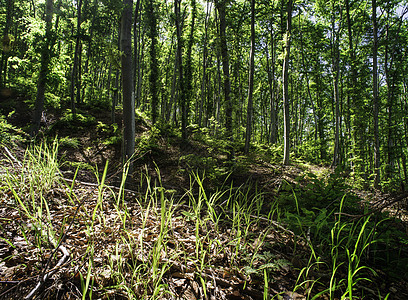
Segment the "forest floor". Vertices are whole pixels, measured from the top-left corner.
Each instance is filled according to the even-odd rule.
[[[197,129],[191,129],[188,141],[184,141],[164,125],[160,131],[152,130],[151,125],[141,115],[137,119],[137,153],[133,171],[124,187],[120,156],[120,128],[110,125],[109,114],[104,110],[82,110],[81,117],[76,122],[55,112],[43,116],[44,139],[58,136],[58,166],[50,172],[43,172],[54,160],[36,170],[35,165],[50,159],[44,149],[33,150],[40,158],[30,158],[24,142],[5,144],[0,153],[0,170],[2,178],[0,193],[0,299],[288,299],[333,299],[385,299],[408,299],[408,279],[405,268],[392,265],[395,261],[408,264],[406,194],[387,195],[376,191],[357,190],[343,184],[348,178],[326,167],[313,165],[298,161],[286,168],[254,152],[247,158],[237,151],[234,164],[226,161],[226,153],[217,149],[217,142],[205,137]],[[330,253],[316,254],[324,245],[311,246],[309,236],[319,222],[330,216],[328,207],[334,202],[341,203],[344,194],[352,195],[350,199],[358,199],[360,209],[332,214],[338,219],[348,217],[359,231],[366,224],[377,224],[380,212],[387,211],[396,218],[383,229],[375,228],[366,235],[372,238],[377,230],[391,235],[397,231],[402,234],[395,243],[382,243],[376,252],[389,253],[390,260],[359,256],[357,261],[350,255],[355,273],[349,275],[346,262],[336,265]],[[26,128],[30,109],[16,98],[10,98],[0,109],[14,127],[10,132],[26,136],[19,128]],[[288,221],[294,214],[279,213],[282,208],[300,206],[310,224],[298,227],[289,225]],[[346,253],[362,251],[371,245],[369,240],[363,248],[349,244],[343,247]],[[328,291],[328,283],[338,287]],[[363,261],[370,264],[360,270]],[[52,179],[47,187],[47,175]],[[307,199],[304,203],[295,196]],[[119,112],[115,118],[121,122]],[[311,210],[316,205],[320,210]],[[339,223],[333,222],[334,229]]]

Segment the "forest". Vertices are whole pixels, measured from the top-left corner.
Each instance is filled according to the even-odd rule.
[[[408,31],[408,0],[81,0],[0,0],[0,299],[408,299]]]

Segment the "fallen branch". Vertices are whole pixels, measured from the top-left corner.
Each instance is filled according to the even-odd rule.
[[[395,204],[399,202],[406,201],[408,198],[408,192],[407,192],[403,194],[402,194],[397,197],[396,197],[390,201],[383,204],[375,207],[371,210],[366,213],[357,215],[340,212],[334,214],[336,215],[341,215],[355,219],[359,219],[372,215],[376,213],[380,213],[385,209],[390,207]],[[386,198],[383,202],[385,202]]]
[[[76,180],[68,179],[64,177],[63,180],[67,181],[67,182],[71,183],[75,182],[75,184],[87,186],[99,188],[101,184],[86,182]],[[140,195],[140,193],[136,191],[128,189],[122,187],[122,188],[105,184],[102,186],[112,190],[118,191],[122,190],[125,192],[129,193],[138,194]]]
[[[87,197],[84,198],[77,206],[72,219],[68,228],[58,243],[48,234],[50,242],[55,248],[52,254],[45,265],[43,274],[41,276],[40,280],[35,287],[24,299],[29,300],[33,298],[33,297],[44,283],[67,261],[69,257],[69,253],[65,246],[62,246],[62,242],[66,239],[67,234],[72,226],[81,206],[83,205]],[[47,273],[45,271],[49,264],[52,257],[53,257],[57,250],[61,251],[63,255],[56,265],[52,270]]]
[[[5,146],[3,146],[3,148],[5,151],[7,156],[13,161],[18,164],[19,167],[23,167],[22,166],[21,162],[16,159],[12,154],[9,149]]]
[[[55,267],[50,271],[42,276],[41,276],[40,280],[35,287],[24,299],[27,300],[31,300],[40,288],[57,270],[67,261],[69,257],[69,253],[65,246],[63,246],[60,244],[57,245],[56,241],[51,237],[49,236],[50,243],[54,245],[54,247],[55,247],[61,251],[63,255],[59,260]]]

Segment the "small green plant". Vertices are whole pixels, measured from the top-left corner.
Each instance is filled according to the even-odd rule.
[[[145,153],[150,151],[155,152],[159,152],[160,150],[159,144],[160,140],[160,132],[158,128],[154,127],[153,127],[148,131],[143,133],[140,137],[136,138],[136,145],[140,153]]]
[[[19,129],[8,123],[5,116],[4,115],[0,115],[0,144],[12,144],[19,141],[23,141],[24,140],[23,135],[24,133]],[[9,118],[14,112],[13,110],[9,115]]]
[[[204,176],[208,178],[208,179],[212,181],[219,180],[228,175],[228,169],[225,167],[219,165],[217,159],[210,156],[206,157],[199,156],[195,154],[188,154],[179,158],[180,165],[185,166],[192,172],[200,172],[200,176]]]
[[[350,220],[346,220],[342,215],[347,197],[344,195],[340,202],[338,213],[333,210],[330,212],[322,211],[317,215],[312,211],[302,208],[298,208],[297,213],[289,214],[288,222],[295,224],[299,228],[299,232],[307,242],[311,250],[311,254],[308,265],[301,270],[298,279],[298,283],[295,289],[308,287],[308,294],[311,299],[317,299],[324,294],[328,295],[329,299],[335,299],[340,292],[342,299],[354,299],[359,281],[371,281],[371,277],[376,275],[375,271],[364,263],[368,253],[369,247],[377,242],[375,230],[375,226],[370,222],[370,216],[363,217],[356,221]],[[325,284],[315,279],[311,279],[313,276],[323,270],[330,273],[330,278],[328,287],[322,291],[314,294],[313,291],[313,286],[320,286]],[[331,262],[322,262],[321,259],[326,253],[330,253]],[[330,227],[330,233],[326,232]],[[346,277],[342,276],[345,272]]]
[[[77,149],[80,147],[80,140],[79,142],[78,138],[74,138],[67,136],[65,137],[63,137],[59,138],[59,145],[61,148],[63,147]]]
[[[97,123],[95,117],[78,112],[74,115],[69,108],[63,114],[61,118],[52,126],[52,130],[65,129],[78,130],[98,124]]]

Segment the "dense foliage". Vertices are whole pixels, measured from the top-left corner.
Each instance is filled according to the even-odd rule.
[[[178,0],[174,1],[141,0],[133,1],[132,20],[121,29],[122,12],[132,1],[90,0],[73,1],[57,0],[40,1],[2,0],[0,7],[1,50],[0,87],[4,96],[10,88],[29,95],[27,101],[41,111],[54,109],[76,113],[76,108],[86,105],[120,110],[122,96],[131,85],[136,108],[149,113],[153,122],[162,121],[181,128],[183,137],[187,136],[189,124],[210,129],[212,134],[229,139],[231,159],[236,146],[246,140],[248,152],[249,143],[283,144],[285,127],[288,131],[285,150],[291,151],[291,157],[302,157],[316,162],[345,168],[362,184],[394,188],[407,179],[408,114],[407,81],[407,1],[379,1],[365,2],[345,0],[275,1],[259,1],[252,7],[250,1],[237,0],[199,1]],[[130,25],[132,32],[132,52],[121,49],[122,32]],[[254,68],[249,67],[252,35]],[[43,106],[38,91],[45,81]],[[133,71],[120,72],[130,62]],[[283,99],[289,107],[284,119]],[[35,113],[34,126],[42,114]],[[120,58],[131,56],[123,65]],[[287,81],[282,75],[288,66]],[[133,79],[133,85],[127,81],[130,75]],[[122,81],[126,83],[122,93]],[[123,104],[125,112],[129,104]]]

